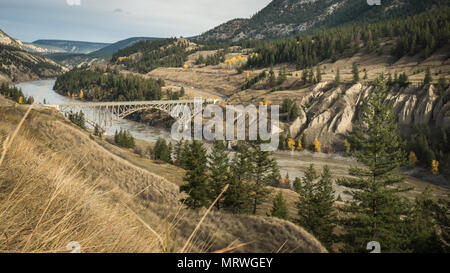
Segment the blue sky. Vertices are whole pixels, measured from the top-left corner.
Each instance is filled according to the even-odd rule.
[[[57,39],[102,42],[113,42],[123,39],[136,36],[163,37],[183,36],[187,37],[199,34],[231,19],[249,17],[267,5],[271,0],[0,0],[0,28],[9,35],[25,42],[31,42],[38,39]]]

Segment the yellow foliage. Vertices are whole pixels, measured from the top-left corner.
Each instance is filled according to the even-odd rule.
[[[119,57],[118,60],[120,62],[126,59],[128,59],[128,57],[126,56],[122,57]]]
[[[270,100],[266,100],[265,103],[266,107],[267,106],[271,105],[272,102]]]
[[[70,92],[69,92],[67,92],[67,96],[69,96],[70,98],[71,94]]]
[[[259,105],[264,105],[264,103],[265,102],[261,101],[260,100]]]
[[[433,160],[432,163],[432,171],[433,175],[438,176],[439,174],[439,161],[435,160]]]
[[[84,95],[83,89],[80,90],[79,98],[82,99],[83,99]]]
[[[302,143],[301,140],[298,140],[297,150],[300,151],[304,150],[303,149]]]
[[[315,138],[314,143],[314,145],[316,152],[320,152],[321,150],[321,144],[317,138]]]
[[[295,144],[296,144],[294,140],[291,138],[289,138],[288,142],[288,146],[291,151],[294,151],[295,149]]]
[[[21,104],[23,103],[23,97],[21,97],[23,96],[19,97],[19,99],[18,103]]]
[[[418,159],[416,155],[412,150],[409,155],[409,164],[412,166],[416,165],[418,161]]]

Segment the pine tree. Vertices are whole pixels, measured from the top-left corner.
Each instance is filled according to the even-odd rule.
[[[207,184],[208,178],[206,173],[207,167],[207,161],[206,150],[202,143],[194,140],[189,146],[188,156],[186,161],[187,165],[186,167],[187,171],[184,180],[188,183],[181,186],[180,189],[181,192],[185,192],[188,196],[186,199],[182,200],[186,206],[190,208],[195,209],[203,207],[207,207],[209,203],[209,196]]]
[[[343,209],[346,216],[341,222],[347,232],[343,237],[346,244],[345,250],[354,252],[359,251],[366,252],[365,247],[368,242],[373,241],[382,242],[384,251],[399,251],[402,242],[406,235],[403,231],[404,223],[401,216],[406,212],[407,205],[404,199],[398,193],[408,191],[397,186],[403,179],[396,169],[405,163],[406,154],[404,150],[404,143],[398,133],[395,117],[390,104],[386,104],[387,90],[384,78],[380,77],[375,82],[375,89],[364,103],[359,121],[355,124],[349,139],[355,156],[365,167],[361,168],[357,167],[350,168],[349,174],[355,178],[340,179],[337,183],[349,189],[346,193],[353,197]]]
[[[439,220],[447,218],[447,225],[448,223],[447,211],[442,214],[441,215],[442,207],[440,206],[432,200],[431,190],[428,186],[418,197],[416,197],[414,205],[410,212],[408,229],[409,241],[405,247],[415,253],[445,253],[445,229],[448,229],[448,226],[440,227]],[[442,232],[442,236],[438,234]]]
[[[251,190],[250,184],[252,173],[251,153],[248,144],[241,140],[238,144],[238,148],[230,164],[231,175],[229,179],[229,189],[224,193],[223,208],[233,213],[247,213],[251,212],[252,204]]]
[[[360,80],[359,73],[359,69],[357,64],[355,63],[353,63],[352,69],[353,79],[353,83],[355,84],[359,82]]]
[[[272,172],[277,166],[276,160],[272,158],[272,153],[268,151],[262,151],[261,146],[262,141],[258,141],[251,142],[252,153],[250,158],[252,162],[251,166],[252,180],[253,209],[253,214],[256,214],[257,206],[264,202],[267,198],[271,191],[266,187],[273,183],[274,176]]]
[[[167,144],[165,139],[161,138],[158,138],[153,151],[155,160],[160,160],[165,162],[169,162],[170,160],[170,153],[169,148]]]
[[[229,181],[231,175],[229,168],[229,154],[226,149],[225,145],[223,141],[215,141],[211,152],[208,156],[208,169],[210,174],[209,187],[210,200],[213,201],[217,198],[222,191],[225,186]],[[220,210],[222,203],[223,197],[217,201],[215,206]]]
[[[307,83],[308,75],[307,69],[304,69],[302,73],[302,77],[301,78],[304,85]]]
[[[321,82],[322,80],[322,75],[321,71],[320,66],[317,66],[317,72],[316,70],[317,75],[316,78],[317,82]]]
[[[328,248],[330,248],[334,239],[333,231],[336,223],[337,222],[335,208],[334,210],[335,193],[332,186],[331,174],[328,166],[324,166],[323,170],[320,176],[315,172],[314,165],[311,164],[309,168],[306,170],[305,175],[298,183],[297,188],[299,195],[299,200],[297,204],[299,218],[298,221],[300,225],[308,230],[313,234]]]
[[[271,212],[271,216],[286,220],[289,220],[289,215],[287,207],[286,202],[281,191],[277,194],[277,195],[273,201],[273,204]]]
[[[338,67],[336,72],[335,79],[335,85],[336,87],[340,85],[341,82],[340,77],[340,71]]]
[[[181,166],[182,155],[183,149],[183,140],[179,140],[176,144],[174,150],[174,155],[175,157],[174,162],[176,166]]]
[[[430,67],[427,67],[425,74],[424,80],[424,84],[427,85],[432,83],[433,79],[431,73]]]

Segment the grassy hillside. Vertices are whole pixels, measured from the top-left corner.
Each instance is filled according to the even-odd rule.
[[[89,138],[89,133],[76,128],[54,111],[42,108],[32,110],[11,143],[7,141],[24,115],[27,107],[15,107],[11,101],[0,98],[0,132],[1,155],[6,157],[1,163],[0,177],[4,182],[0,188],[0,213],[2,217],[0,243],[0,251],[37,252],[67,252],[66,245],[71,241],[79,241],[83,252],[154,252],[181,251],[205,211],[192,211],[183,209],[179,201],[182,197],[176,184],[137,166],[117,155],[123,154],[120,149],[113,154],[108,149],[108,144],[102,140]],[[240,252],[266,252],[277,251],[284,244],[281,251],[308,252],[324,252],[324,248],[309,234],[299,227],[285,221],[259,216],[234,215],[214,212],[208,215],[185,251],[213,251],[222,249],[233,243],[249,243],[234,250]]]
[[[3,81],[9,82],[10,81],[23,81],[42,78],[54,77],[60,74],[65,69],[62,66],[47,58],[27,52],[17,47],[0,44],[0,82]]]

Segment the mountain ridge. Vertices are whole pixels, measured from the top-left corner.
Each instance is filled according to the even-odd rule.
[[[218,26],[200,35],[196,40],[205,42],[212,41],[232,41],[234,42],[247,39],[256,40],[276,38],[297,34],[322,27],[331,27],[354,22],[372,22],[392,18],[417,14],[436,7],[440,5],[448,5],[450,1],[446,0],[432,0],[428,1],[410,0],[383,0],[381,6],[369,6],[366,0],[273,0],[264,8],[248,19],[234,19]]]

